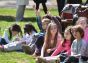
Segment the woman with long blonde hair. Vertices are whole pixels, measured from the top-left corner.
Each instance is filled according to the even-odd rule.
[[[57,41],[60,42],[61,38],[62,38],[61,33],[60,34],[58,27],[57,29],[57,25],[53,22],[51,22],[48,26],[46,30],[45,38],[43,46],[41,51],[41,55],[42,57],[46,56],[50,56],[55,49],[56,49],[57,45]]]

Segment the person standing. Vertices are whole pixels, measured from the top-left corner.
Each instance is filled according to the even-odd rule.
[[[20,21],[23,20],[24,13],[26,5],[30,4],[29,3],[29,0],[16,0],[17,4],[16,2],[17,6],[16,17],[16,21]]]
[[[40,10],[39,9],[40,2],[41,4],[42,2],[43,9],[45,14],[49,13],[48,12],[46,4],[47,0],[33,0],[36,5],[36,11]]]
[[[65,4],[65,0],[56,0],[57,2],[58,11],[59,15],[60,15],[63,8]]]

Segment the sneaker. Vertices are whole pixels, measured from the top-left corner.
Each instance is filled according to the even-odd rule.
[[[37,51],[36,50],[33,54],[33,56],[38,57],[36,56],[40,56],[41,53]]]
[[[37,57],[36,62],[37,63],[47,63],[46,59],[45,59],[42,57]]]
[[[31,51],[30,47],[27,45],[22,45],[22,47],[23,51],[27,54],[32,54]]]

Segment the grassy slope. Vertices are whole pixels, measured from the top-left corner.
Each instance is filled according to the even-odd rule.
[[[5,28],[9,27],[13,22],[14,24],[16,13],[16,9],[11,8],[13,9],[7,8],[9,9],[5,8],[1,8],[0,11],[0,35],[2,35]],[[19,22],[19,23],[21,26],[22,27],[23,27],[25,23],[31,22],[36,28],[39,32],[39,30],[38,27],[36,23],[36,17],[35,19],[36,16],[34,10],[30,9],[26,9],[24,16],[25,17],[24,21]],[[56,9],[52,9],[54,10],[50,9],[51,13],[51,14],[56,15],[57,15],[57,13]],[[44,12],[42,10],[40,14],[41,14],[42,17],[44,14]]]

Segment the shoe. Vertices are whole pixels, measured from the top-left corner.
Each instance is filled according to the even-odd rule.
[[[22,45],[22,47],[23,51],[27,54],[32,54],[31,51],[30,47],[27,45]]]
[[[35,52],[34,51],[33,56],[38,57],[36,56],[40,56],[40,53],[39,52]]]
[[[36,57],[37,57],[37,55],[34,51],[33,56]]]
[[[46,59],[45,59],[42,57],[37,57],[37,62],[42,63],[47,63]]]

